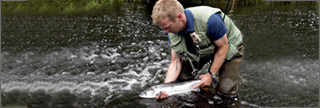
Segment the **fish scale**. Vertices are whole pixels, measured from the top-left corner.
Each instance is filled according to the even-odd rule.
[[[143,98],[154,98],[161,92],[159,91],[163,91],[165,92],[170,96],[178,94],[188,93],[194,91],[200,91],[200,89],[199,88],[193,89],[193,85],[194,86],[200,82],[200,80],[194,80],[190,81],[183,82],[171,83],[166,83],[152,86],[148,88],[139,94],[140,97]]]

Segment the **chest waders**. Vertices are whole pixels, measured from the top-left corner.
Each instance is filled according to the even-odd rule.
[[[207,35],[207,23],[210,16],[216,13],[221,13],[219,14],[223,17],[224,13],[222,13],[220,9],[216,8],[212,8],[207,6],[201,6],[197,7],[188,8],[189,11],[190,10],[193,15],[194,21],[194,32],[193,32],[188,35],[181,36],[181,35],[170,33],[169,34],[170,45],[171,47],[183,61],[186,61],[190,63],[191,67],[193,70],[191,74],[195,76],[198,72],[199,70],[199,66],[200,58],[206,58],[210,56],[215,53],[215,46],[211,41],[211,37]],[[226,58],[227,61],[232,59],[238,53],[237,46],[238,46],[243,43],[242,42],[242,35],[240,31],[227,16],[226,18],[225,16],[224,23],[228,30],[227,36],[229,45],[229,49],[227,53]],[[195,66],[193,63],[194,61],[196,64]],[[193,51],[190,51],[190,47]]]

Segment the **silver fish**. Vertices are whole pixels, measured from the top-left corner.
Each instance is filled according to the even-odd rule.
[[[168,95],[169,96],[182,93],[187,93],[193,91],[200,91],[200,89],[199,88],[193,89],[193,85],[194,86],[200,82],[202,80],[193,80],[191,81],[182,82],[176,83],[166,83],[153,86],[145,90],[139,94],[140,97],[145,98],[155,98],[156,96],[156,95],[160,94],[160,91],[163,91],[167,93]]]

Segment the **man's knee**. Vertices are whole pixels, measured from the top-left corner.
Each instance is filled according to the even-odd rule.
[[[221,79],[218,86],[217,91],[221,93],[223,93],[227,95],[233,95],[237,94],[238,88],[237,82],[236,82],[233,80],[229,78],[224,78],[226,79]]]

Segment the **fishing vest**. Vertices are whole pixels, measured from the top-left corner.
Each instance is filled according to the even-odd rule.
[[[194,28],[195,32],[199,37],[202,41],[198,43],[194,43],[191,41],[186,42],[186,38],[187,38],[191,37],[189,35],[183,36],[177,34],[171,33],[169,33],[170,46],[179,56],[183,61],[187,61],[190,60],[194,62],[199,62],[200,58],[205,57],[207,57],[215,53],[215,46],[213,42],[211,42],[211,36],[207,36],[207,27],[208,27],[207,23],[210,16],[216,13],[220,13],[223,19],[224,13],[219,9],[206,6],[199,6],[201,7],[196,7],[188,8],[186,9],[190,10],[193,15],[194,21]],[[226,55],[226,60],[228,61],[230,60],[237,55],[238,51],[238,47],[241,43],[242,45],[242,35],[240,31],[234,24],[231,19],[230,19],[226,16],[224,20],[225,27],[227,28],[227,36],[229,45],[229,49]],[[196,49],[196,53],[188,51],[187,44],[195,44],[192,46],[196,46],[196,44],[199,46],[197,50]]]

